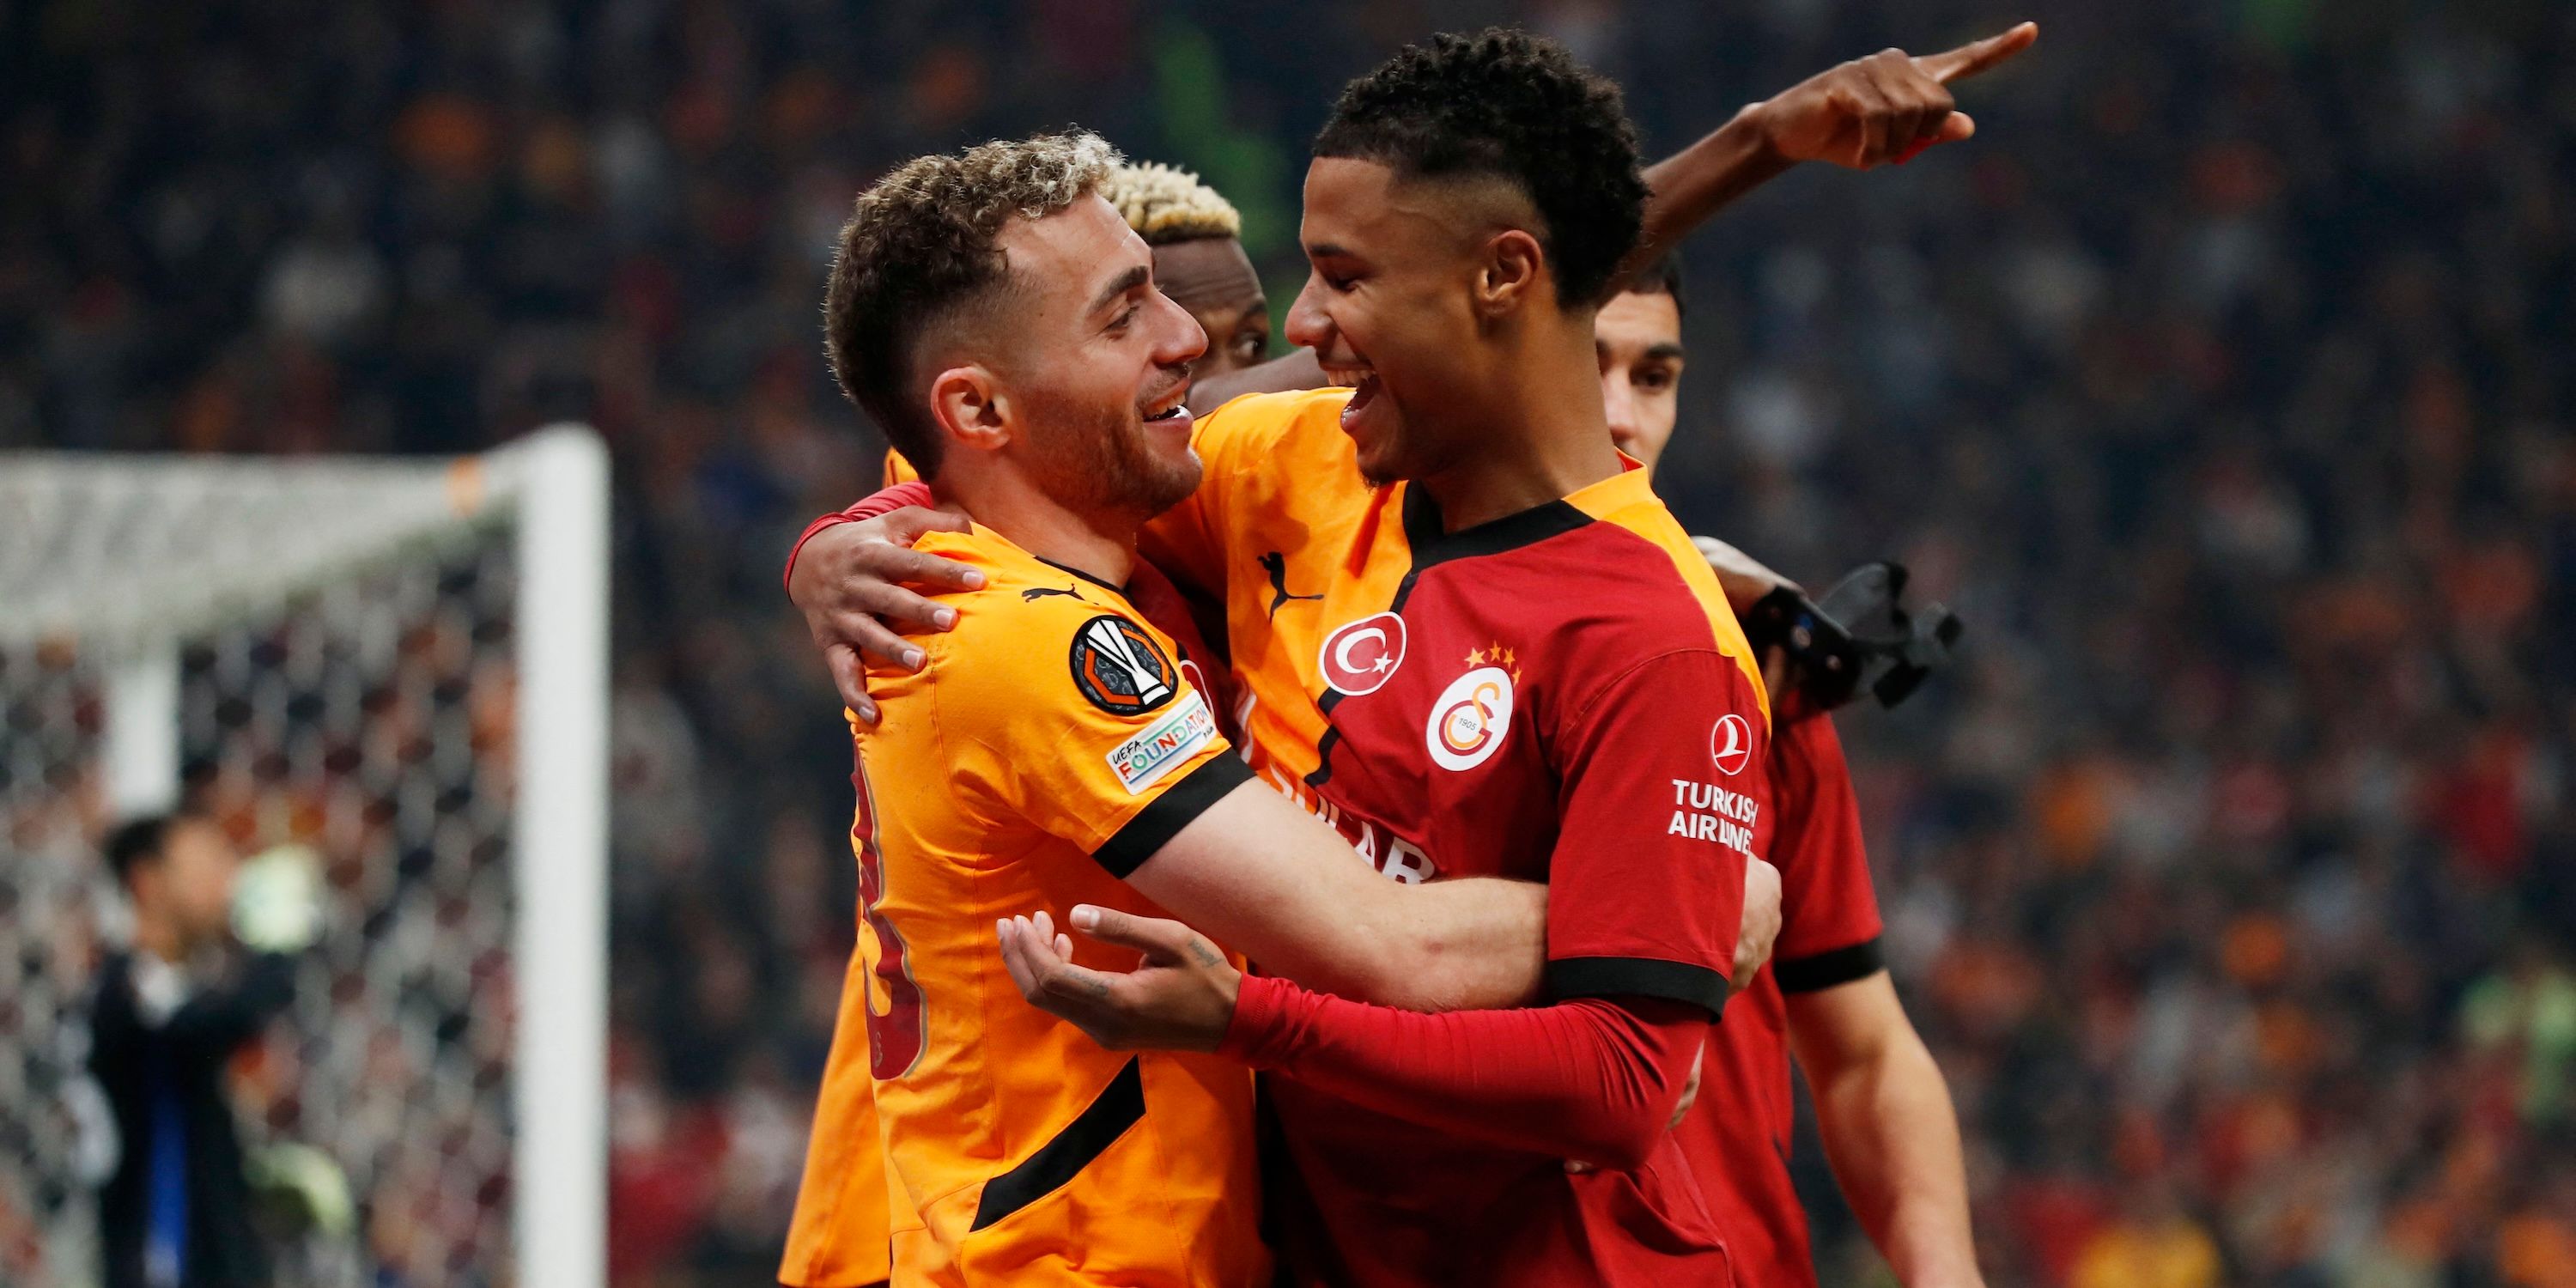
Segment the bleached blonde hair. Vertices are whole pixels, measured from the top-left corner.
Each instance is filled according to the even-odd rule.
[[[1122,163],[1114,167],[1100,188],[1101,195],[1117,208],[1130,227],[1151,246],[1204,238],[1240,236],[1241,220],[1239,210],[1192,172],[1162,163]]]

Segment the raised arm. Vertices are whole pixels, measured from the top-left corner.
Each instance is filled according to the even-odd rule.
[[[1665,254],[1717,211],[1801,162],[1821,161],[1857,170],[1902,163],[1935,144],[1968,139],[1975,130],[1973,119],[1955,109],[1949,85],[2000,65],[2036,42],[2038,27],[2026,21],[1996,35],[1936,54],[1917,57],[1893,48],[1829,68],[1772,97],[1743,107],[1726,125],[1644,171],[1650,190],[1642,239],[1612,289]]]

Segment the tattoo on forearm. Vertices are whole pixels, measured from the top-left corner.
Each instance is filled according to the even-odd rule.
[[[1213,969],[1221,964],[1222,959],[1205,940],[1192,940],[1187,946],[1192,957],[1200,967]]]

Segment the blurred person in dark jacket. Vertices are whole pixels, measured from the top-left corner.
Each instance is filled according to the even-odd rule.
[[[225,1083],[228,1064],[293,1000],[293,953],[310,944],[319,918],[311,862],[295,851],[270,852],[246,866],[222,828],[209,818],[184,812],[129,821],[111,834],[104,853],[132,909],[132,947],[109,955],[92,1004],[92,1071],[109,1101],[121,1150],[98,1207],[106,1288],[232,1288],[269,1283],[269,1260],[253,1224],[252,1188]]]

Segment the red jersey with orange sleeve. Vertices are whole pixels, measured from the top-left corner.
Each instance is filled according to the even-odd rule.
[[[1706,1193],[1725,1234],[1739,1283],[1813,1288],[1817,1280],[1805,1217],[1788,1168],[1794,1116],[1784,993],[1815,991],[1862,979],[1881,970],[1881,932],[1850,773],[1830,716],[1816,712],[1788,718],[1776,725],[1770,755],[1775,820],[1768,857],[1782,873],[1783,923],[1771,963],[1732,999],[1725,1023],[1710,1032],[1699,1098],[1674,1133],[1698,1173],[1715,1180]]]
[[[1174,575],[1220,586],[1254,767],[1332,824],[1392,879],[1501,874],[1550,883],[1548,986],[1555,997],[1686,1003],[1714,1016],[1725,999],[1748,858],[1758,855],[1765,826],[1767,713],[1758,671],[1711,572],[1636,470],[1496,522],[1449,533],[1428,494],[1406,482],[1374,489],[1362,480],[1338,421],[1348,390],[1240,398],[1202,421],[1198,444],[1207,471],[1198,494],[1148,528]],[[1635,1170],[1568,1176],[1561,1157],[1422,1126],[1283,1075],[1267,1082],[1288,1153],[1309,1186],[1316,1230],[1283,1229],[1284,1255],[1324,1253],[1309,1278],[1350,1283],[1629,1284],[1726,1281],[1724,1244],[1687,1156],[1666,1136]]]

